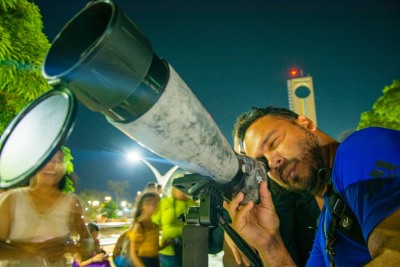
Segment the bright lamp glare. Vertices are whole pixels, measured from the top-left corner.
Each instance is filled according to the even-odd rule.
[[[129,160],[135,162],[140,160],[141,158],[139,154],[135,152],[129,152],[131,153],[127,153],[127,155],[126,155]]]

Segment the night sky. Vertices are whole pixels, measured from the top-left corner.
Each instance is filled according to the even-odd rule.
[[[149,1],[116,0],[117,5],[141,30],[152,44],[154,52],[172,65],[211,115],[229,142],[232,143],[231,131],[236,118],[251,107],[271,105],[288,107],[287,84],[289,68],[296,67],[302,69],[305,75],[313,76],[318,127],[336,139],[344,131],[356,127],[363,111],[371,110],[373,104],[382,93],[383,87],[391,84],[394,79],[400,79],[400,1],[217,1]],[[78,191],[86,189],[106,190],[107,179],[131,180],[130,192],[132,197],[149,181],[154,180],[154,176],[143,163],[128,163],[124,154],[133,149],[139,149],[144,157],[164,173],[172,166],[142,147],[108,123],[103,114],[92,112],[80,104],[74,129],[67,143],[75,157],[75,167],[80,180]],[[66,1],[33,0],[39,7],[43,17],[44,31],[51,41],[66,23],[84,7],[87,1],[70,0]]]

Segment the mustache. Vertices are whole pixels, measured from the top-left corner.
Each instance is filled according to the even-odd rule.
[[[288,166],[289,165],[292,163],[298,162],[298,160],[293,158],[293,159],[286,160],[283,164],[279,167],[278,172],[282,181],[284,181],[286,184],[286,180],[285,182],[283,178],[282,180],[283,174],[285,170]]]

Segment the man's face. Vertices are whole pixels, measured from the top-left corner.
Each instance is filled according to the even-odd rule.
[[[294,190],[305,190],[312,191],[316,188],[318,180],[318,170],[324,166],[321,149],[316,136],[311,130],[307,128],[307,124],[298,120],[295,122],[267,115],[256,120],[247,130],[243,140],[244,152],[249,156],[255,158],[266,158],[270,168],[268,175],[279,184],[287,188]]]

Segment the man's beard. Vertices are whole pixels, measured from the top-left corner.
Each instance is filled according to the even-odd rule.
[[[310,132],[300,127],[304,132],[306,136],[298,141],[298,147],[302,154],[301,160],[297,158],[292,159],[286,164],[290,164],[292,162],[305,162],[309,164],[308,173],[310,174],[306,177],[294,176],[292,184],[288,184],[290,190],[298,192],[304,192],[315,195],[319,193],[322,189],[326,181],[319,179],[318,174],[320,169],[325,167],[322,155],[322,149],[319,144],[316,136]]]

